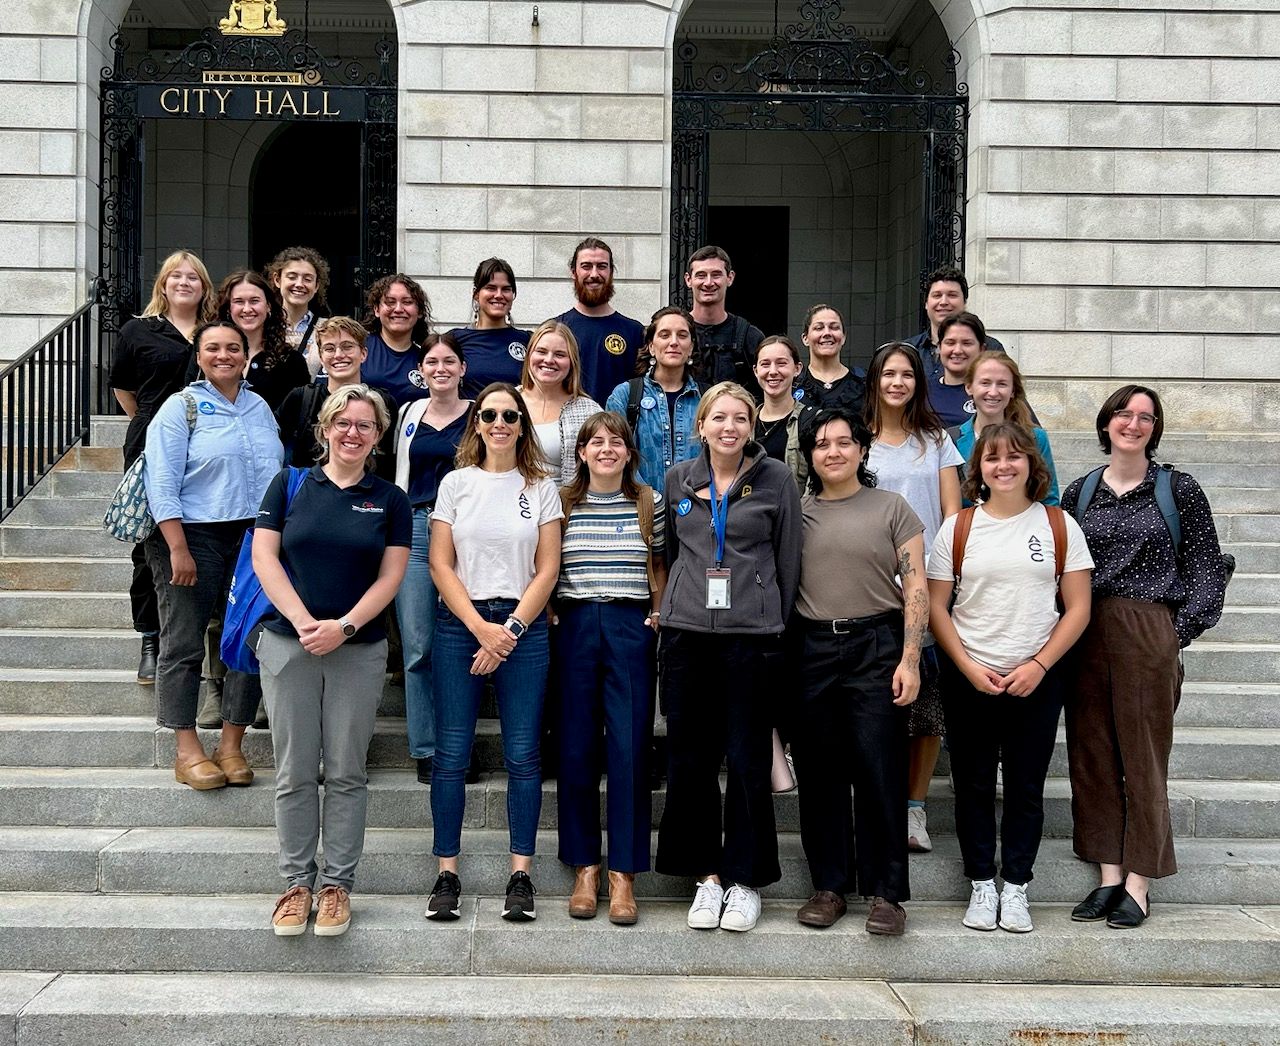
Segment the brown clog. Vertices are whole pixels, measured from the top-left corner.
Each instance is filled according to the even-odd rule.
[[[216,750],[211,759],[225,775],[226,784],[230,786],[247,786],[251,784],[254,778],[254,772],[249,766],[241,751],[224,754]]]
[[[203,756],[183,762],[180,757],[175,763],[174,770],[175,780],[196,790],[209,790],[222,788],[228,784],[228,778],[215,762]]]

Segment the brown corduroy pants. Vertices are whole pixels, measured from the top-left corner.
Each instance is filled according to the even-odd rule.
[[[1127,871],[1156,879],[1176,873],[1176,867],[1167,794],[1168,763],[1172,745],[1174,714],[1180,699],[1183,673],[1171,612],[1166,605],[1106,596],[1093,604],[1091,621],[1074,652],[1078,672],[1076,686],[1065,706],[1076,854],[1085,861],[1121,865]]]

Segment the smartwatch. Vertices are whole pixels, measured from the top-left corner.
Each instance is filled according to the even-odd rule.
[[[338,620],[344,637],[349,638],[354,637],[358,628],[345,617]]]
[[[505,622],[504,627],[518,640],[527,632],[528,626],[512,614]]]

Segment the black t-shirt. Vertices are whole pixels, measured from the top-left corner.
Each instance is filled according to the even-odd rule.
[[[847,409],[861,417],[865,399],[865,372],[860,368],[851,368],[845,376],[831,383],[825,383],[813,377],[807,370],[802,374],[797,391],[804,392],[800,399],[806,406],[818,409],[839,407]]]
[[[785,463],[786,459],[787,429],[788,417],[766,422],[762,419],[757,420],[754,437],[755,441],[764,448],[768,456]]]
[[[725,320],[715,325],[695,324],[697,339],[699,364],[694,376],[710,385],[725,381],[734,381],[744,386],[762,403],[763,394],[754,376],[754,366],[756,350],[765,337],[762,331],[734,314],[728,314]]]
[[[270,370],[263,370],[264,353],[259,353],[250,360],[247,370],[246,379],[251,389],[265,400],[273,412],[277,410],[290,392],[310,383],[312,379],[307,363],[301,352],[291,349],[280,358]]]
[[[317,465],[302,483],[285,518],[288,471],[284,469],[269,485],[256,521],[256,527],[281,532],[281,560],[303,605],[317,620],[338,619],[349,613],[377,578],[387,546],[412,546],[412,515],[407,495],[393,484],[371,474],[345,490],[335,485]],[[387,638],[380,614],[345,642],[372,643]],[[279,634],[296,637],[296,630],[286,618],[274,611],[264,622],[266,628]]]
[[[328,379],[321,374],[310,384],[291,390],[275,413],[285,451],[285,463],[297,467],[311,468],[317,461],[321,447],[315,437],[314,428],[328,395]],[[378,446],[378,453],[375,459],[375,473],[390,481],[394,479],[394,442],[398,404],[388,391],[376,388],[372,390],[382,397],[388,413],[389,424]]]
[[[438,429],[424,421],[419,422],[411,437],[409,475],[409,498],[414,509],[434,505],[438,493],[440,481],[454,468],[457,449],[466,428],[469,411],[463,413],[442,429]]]

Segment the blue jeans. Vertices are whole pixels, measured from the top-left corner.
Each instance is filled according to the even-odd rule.
[[[479,644],[464,624],[442,603],[439,607],[432,660],[437,742],[430,793],[434,833],[433,855],[448,858],[459,854],[465,795],[464,776],[470,760],[485,677],[470,674],[470,667]],[[549,648],[545,614],[538,614],[511,654],[493,674],[498,703],[505,765],[508,773],[508,813],[511,853],[523,856],[534,855],[541,802],[540,734],[549,663]],[[517,606],[515,600],[490,600],[472,604],[485,620],[502,624]]]
[[[395,600],[395,609],[400,629],[405,673],[406,718],[410,757],[422,759],[435,755],[436,731],[432,679],[432,644],[436,623],[438,593],[432,581],[428,564],[430,526],[429,509],[419,508],[413,511],[412,545],[404,579]]]

